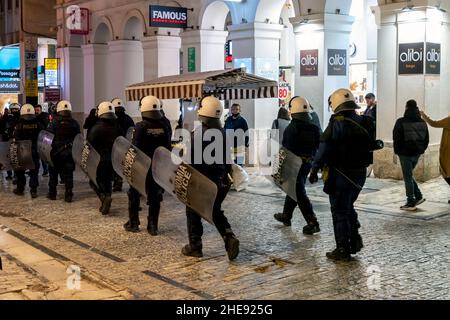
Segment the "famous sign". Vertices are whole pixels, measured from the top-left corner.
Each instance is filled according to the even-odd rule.
[[[150,26],[153,27],[179,28],[187,28],[187,18],[188,20],[187,12],[187,8],[177,7],[173,7],[150,5]]]

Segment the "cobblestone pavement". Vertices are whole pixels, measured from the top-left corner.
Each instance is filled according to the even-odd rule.
[[[205,223],[204,259],[187,258],[181,255],[181,248],[187,242],[186,222],[183,206],[169,196],[165,196],[160,219],[160,237],[151,237],[145,232],[147,207],[143,205],[141,233],[131,234],[124,231],[122,226],[127,220],[127,198],[125,193],[114,193],[111,215],[104,218],[98,211],[99,203],[84,177],[77,174],[74,203],[66,204],[61,200],[63,193],[60,188],[60,201],[52,202],[45,199],[47,179],[42,179],[38,199],[32,200],[29,195],[20,198],[12,194],[12,185],[3,179],[0,185],[0,252],[3,256],[3,269],[0,273],[0,299],[12,298],[53,299],[63,298],[146,299],[397,299],[450,299],[450,236],[450,206],[446,203],[450,196],[450,189],[440,178],[420,186],[428,199],[415,214],[402,213],[398,208],[405,198],[402,182],[370,179],[358,203],[365,248],[351,263],[335,263],[326,259],[325,252],[335,247],[329,205],[319,186],[307,187],[323,230],[318,236],[304,236],[301,231],[304,223],[297,209],[292,227],[283,227],[273,219],[273,214],[280,211],[284,202],[283,195],[264,178],[253,172],[249,189],[241,193],[231,192],[224,204],[224,208],[234,230],[241,242],[241,253],[235,262],[228,261],[222,240],[214,228]],[[35,273],[26,271],[34,261],[24,262],[27,256],[9,243],[17,240],[25,243],[32,248],[51,257],[55,263],[78,266],[81,270],[81,285],[95,285],[90,294],[50,296],[55,281],[46,281],[38,269]],[[24,296],[24,290],[35,292],[31,297]],[[97,297],[94,292],[104,294]]]

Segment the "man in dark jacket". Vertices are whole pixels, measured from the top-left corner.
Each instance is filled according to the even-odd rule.
[[[302,158],[303,163],[297,178],[296,188],[297,202],[287,195],[286,198],[283,213],[278,213],[274,215],[275,219],[283,223],[287,226],[291,226],[291,221],[295,207],[298,205],[307,223],[303,230],[303,234],[312,235],[320,231],[319,223],[305,189],[306,180],[310,172],[312,166],[313,158],[317,151],[320,141],[320,129],[314,124],[310,113],[311,111],[309,102],[304,98],[300,97],[296,97],[290,101],[290,107],[292,118],[291,122],[285,131],[283,141],[283,147],[292,152],[297,156]]]
[[[376,98],[374,94],[372,93],[368,93],[365,97],[366,102],[367,106],[366,110],[364,111],[364,115],[373,118],[376,124],[377,116],[377,109]]]
[[[115,109],[115,113],[117,117],[117,121],[121,134],[121,136],[126,137],[128,132],[129,128],[135,127],[135,124],[131,117],[126,113],[125,106],[124,102],[120,98],[116,98],[111,101]],[[114,172],[113,192],[121,192],[123,185],[123,180],[118,174]]]
[[[30,179],[29,183],[31,198],[37,198],[37,189],[39,185],[38,176],[40,165],[40,161],[37,148],[37,141],[39,133],[43,128],[41,122],[36,119],[35,111],[33,106],[29,104],[25,104],[20,110],[21,117],[14,131],[13,137],[16,141],[27,140],[32,140],[32,156],[35,168],[29,171]],[[15,173],[17,177],[17,188],[13,191],[15,195],[23,196],[26,183],[25,170],[16,170]]]
[[[87,131],[87,135],[88,137],[91,130],[97,122],[98,121],[97,110],[96,108],[92,108],[88,116],[85,120],[83,127],[83,129],[86,129]]]
[[[164,147],[171,150],[171,135],[164,119],[161,113],[160,102],[155,96],[149,96],[142,99],[140,108],[142,115],[143,121],[138,123],[133,137],[133,144],[152,159],[155,151],[159,147]],[[152,169],[147,173],[146,184],[147,197],[149,206],[147,231],[153,236],[158,235],[158,225],[161,203],[163,199],[163,190],[155,181],[152,174]],[[139,218],[140,196],[139,192],[131,187],[128,194],[129,198],[129,220],[124,226],[125,230],[131,232],[138,232],[140,223]]]
[[[243,166],[245,159],[245,148],[248,148],[249,144],[248,127],[247,121],[241,116],[241,106],[238,104],[233,104],[231,108],[231,115],[226,119],[224,128],[228,135],[230,130],[235,133],[234,145],[234,149],[235,163],[241,166]],[[239,139],[242,135],[235,132],[241,130],[245,135],[245,139]]]
[[[58,175],[61,176],[65,184],[65,194],[64,201],[70,203],[73,199],[73,173],[75,169],[75,163],[72,156],[72,147],[74,139],[80,132],[80,126],[72,117],[72,107],[69,101],[60,101],[57,106],[57,114],[54,120],[47,130],[55,135],[52,144],[52,149],[51,156],[54,167],[49,167],[50,174],[49,185],[48,199],[52,200],[56,200],[57,195]]]
[[[336,249],[326,254],[329,259],[347,261],[351,261],[351,254],[355,254],[363,248],[363,242],[358,230],[360,226],[354,204],[363,188],[366,180],[367,167],[373,163],[373,147],[375,143],[375,126],[372,118],[358,115],[355,110],[359,108],[351,91],[347,89],[339,89],[330,96],[329,104],[334,113],[327,128],[322,136],[318,152],[315,157],[309,182],[314,183],[318,181],[318,171],[323,168],[323,176],[325,183],[324,191],[329,195],[333,220],[336,245]]]
[[[199,135],[197,131],[193,132],[191,138],[191,162],[193,167],[208,178],[218,186],[218,193],[213,208],[213,221],[216,227],[223,239],[229,260],[233,260],[239,255],[239,241],[234,234],[228,221],[221,208],[222,203],[225,199],[230,189],[231,184],[227,175],[231,172],[231,165],[227,159],[225,134],[220,119],[223,113],[223,107],[218,99],[210,96],[203,99],[200,103],[199,118],[203,125],[195,130],[202,130]],[[203,257],[202,244],[203,227],[201,217],[193,210],[188,206],[186,210],[189,239],[189,243],[183,248],[182,253],[187,256],[199,257]],[[204,135],[208,135],[208,130],[217,130],[223,137],[223,159],[215,159],[213,163],[208,164],[206,160],[203,156],[206,148],[210,147],[211,144],[217,142],[204,139]],[[201,162],[196,162],[196,154],[201,155]],[[201,150],[194,149],[197,144],[202,146]],[[196,139],[202,139],[201,143],[196,142]]]
[[[421,117],[416,101],[410,99],[406,105],[406,110],[403,118],[398,119],[393,130],[394,152],[399,156],[400,160],[406,189],[407,203],[399,209],[409,211],[413,211],[417,210],[416,206],[424,202],[425,200],[413,176],[413,171],[416,166],[421,155],[425,152],[428,147],[429,141],[429,134],[427,124]]]
[[[114,106],[109,102],[102,102],[98,107],[98,115],[99,119],[95,125],[92,128],[87,138],[88,141],[91,145],[99,154],[101,158],[97,171],[97,179],[98,189],[93,182],[89,183],[97,194],[102,204],[99,211],[104,215],[110,214],[109,213],[112,201],[111,195],[114,170],[112,166],[112,148],[115,141],[121,134],[120,128],[117,123],[117,117],[115,114]]]

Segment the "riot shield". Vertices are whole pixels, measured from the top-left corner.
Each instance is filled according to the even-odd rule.
[[[78,134],[75,138],[73,144],[72,151],[72,155],[75,162],[94,184],[98,187],[97,180],[97,169],[99,165],[101,158],[97,151],[86,141],[84,139],[82,135]]]
[[[54,138],[54,134],[45,130],[42,130],[39,135],[38,138],[37,143],[39,155],[41,160],[47,163],[53,167],[52,158],[51,160],[52,143]]]
[[[191,166],[182,162],[182,160],[164,147],[160,147],[155,152],[153,159],[152,171],[154,179],[161,187],[184,204],[192,209],[200,215],[205,220],[214,225],[212,216],[213,212],[213,207],[217,196],[218,190],[216,184],[214,183]]]
[[[135,131],[135,127],[130,127],[127,132],[126,137],[127,140],[131,142],[132,142],[134,137]]]
[[[116,173],[125,180],[143,196],[147,198],[146,179],[151,167],[151,159],[143,152],[136,147],[128,140],[123,137],[118,137],[113,145],[112,156],[112,161],[113,167]]]
[[[284,148],[280,148],[279,153],[275,157],[273,164],[273,171],[272,178],[274,183],[281,189],[290,197],[296,201],[297,201],[296,188],[296,184],[298,175],[300,171],[302,164],[302,159],[294,154],[288,150]]]
[[[32,149],[32,140],[21,140],[23,141],[7,142],[2,142],[0,148],[0,160],[1,166],[3,170],[32,170],[36,167],[33,160]]]

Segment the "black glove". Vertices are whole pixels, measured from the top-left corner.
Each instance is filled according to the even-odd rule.
[[[310,183],[312,184],[317,183],[319,179],[318,176],[318,169],[313,169],[310,174],[309,179]]]

